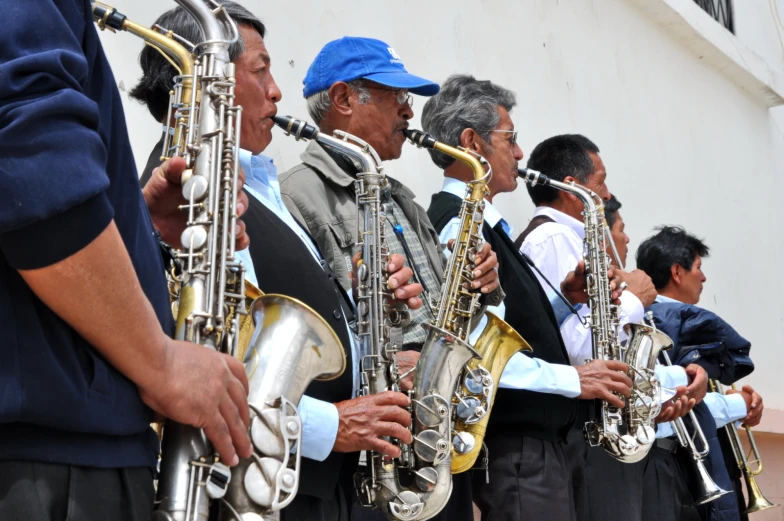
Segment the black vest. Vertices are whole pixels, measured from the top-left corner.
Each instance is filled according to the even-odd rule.
[[[350,335],[344,316],[353,317],[353,312],[341,287],[316,261],[308,248],[288,225],[253,197],[249,195],[249,208],[242,218],[246,225],[250,240],[250,252],[260,289],[266,293],[280,293],[297,299],[307,304],[323,317],[335,331],[342,342],[347,358],[346,370],[339,378],[326,382],[314,382],[306,389],[306,396],[333,403],[352,398],[353,383]],[[336,486],[341,469],[345,466],[343,473],[354,473],[358,458],[358,453],[345,454],[333,452],[323,463],[303,458],[300,476],[299,494],[326,499],[334,497]]]
[[[549,300],[529,266],[498,223],[494,229],[485,223],[482,232],[498,257],[500,283],[506,295],[506,320],[533,348],[532,356],[553,364],[569,365],[569,359]],[[562,440],[573,423],[576,415],[578,400],[564,397],[559,395],[499,388],[488,427],[488,437],[500,432],[517,434],[547,440]],[[444,191],[432,196],[428,214],[435,228],[440,232],[448,222],[459,214],[462,200],[458,197]]]
[[[346,369],[340,377],[328,382],[313,382],[307,389],[305,394],[313,398],[333,403],[352,398],[353,386],[350,334],[343,315],[353,319],[353,308],[339,283],[317,263],[309,249],[285,223],[253,196],[248,193],[249,207],[242,217],[251,241],[249,249],[260,288],[265,293],[283,294],[300,300],[318,312],[336,332],[342,344],[347,357]],[[298,495],[329,499],[334,497],[339,476],[344,482],[344,490],[357,465],[359,453],[344,454],[334,452],[323,462],[302,458]],[[160,152],[163,142],[163,136],[151,153],[140,182],[143,187],[151,176],[152,170],[160,165]]]

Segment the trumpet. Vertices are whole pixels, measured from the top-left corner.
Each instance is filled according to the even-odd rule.
[[[694,427],[695,437],[690,435],[682,418],[678,418],[670,423],[681,446],[690,452],[695,465],[698,477],[699,494],[695,498],[695,502],[699,505],[704,505],[730,492],[717,485],[708,472],[703,461],[709,453],[709,445],[693,411],[689,411],[689,416]],[[664,350],[662,354],[667,365],[672,366],[668,353]],[[647,316],[651,326],[655,328],[652,313],[648,312]],[[702,450],[697,449],[695,438],[699,439]]]
[[[763,467],[760,454],[753,435],[749,426],[744,425],[751,449],[755,459],[750,462],[744,449],[738,427],[731,423],[724,426],[727,433],[736,462],[743,475],[748,495],[748,504],[743,513],[750,514],[777,506],[764,497],[754,477],[762,473]],[[721,383],[715,380],[710,380],[711,390],[725,395],[725,390]],[[732,384],[731,388],[736,391],[736,385]],[[756,468],[752,469],[752,464],[756,464]]]

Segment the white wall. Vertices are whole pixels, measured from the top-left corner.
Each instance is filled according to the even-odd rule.
[[[464,0],[329,2],[244,0],[245,4],[269,26],[267,45],[273,57],[273,70],[284,95],[279,112],[306,117],[300,83],[311,60],[326,41],[348,34],[377,37],[392,44],[411,72],[442,82],[450,73],[467,72],[516,90],[520,104],[513,113],[524,152],[529,152],[539,141],[557,133],[584,132],[600,146],[609,173],[608,184],[624,204],[623,213],[634,249],[656,224],[676,223],[705,238],[713,251],[705,266],[708,280],[701,304],[718,312],[752,341],[757,370],[751,379],[765,396],[767,405],[784,410],[784,392],[780,392],[777,350],[784,328],[780,302],[784,289],[783,211],[780,198],[784,168],[784,115],[779,108],[769,112],[761,103],[680,46],[627,0],[525,0],[514,2]],[[399,161],[389,164],[387,172],[409,184],[426,208],[431,194],[440,188],[441,178],[425,152],[407,148]],[[761,20],[755,29],[753,17],[764,15],[767,0],[735,1],[739,34],[771,61],[778,57],[771,20]],[[128,34],[108,35],[103,38],[117,77],[129,89],[139,74],[136,57],[142,44]],[[143,108],[128,102],[127,112],[137,164],[143,164],[160,131]],[[522,186],[517,192],[498,197],[497,204],[518,231],[526,225],[533,208]],[[134,20],[147,24],[172,3],[155,0],[117,0],[117,7]],[[268,151],[284,170],[296,164],[302,145],[278,134]],[[756,5],[751,15],[742,14],[748,2]],[[421,110],[424,100],[417,97],[414,112]]]

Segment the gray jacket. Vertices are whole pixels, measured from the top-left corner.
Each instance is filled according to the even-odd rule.
[[[356,244],[358,228],[358,217],[354,186],[355,178],[345,172],[325,150],[316,141],[311,141],[301,156],[303,162],[279,176],[283,201],[297,221],[305,227],[315,239],[329,265],[346,291],[351,291],[350,273],[352,268],[351,258],[359,249]],[[433,271],[441,285],[446,264],[446,258],[441,250],[439,238],[424,209],[415,202],[413,192],[394,179],[388,178],[392,187],[392,197],[400,207],[420,238]]]

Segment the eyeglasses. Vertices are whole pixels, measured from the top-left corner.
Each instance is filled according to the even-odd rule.
[[[413,103],[414,101],[413,96],[409,93],[407,89],[401,88],[392,88],[376,85],[365,84],[364,87],[370,89],[392,92],[396,92],[396,100],[398,104],[402,104],[407,103],[411,107],[413,107]]]
[[[518,131],[516,130],[505,130],[495,129],[490,132],[510,133],[512,134],[510,141],[509,139],[510,144],[514,146],[515,145],[517,144],[517,139]]]

